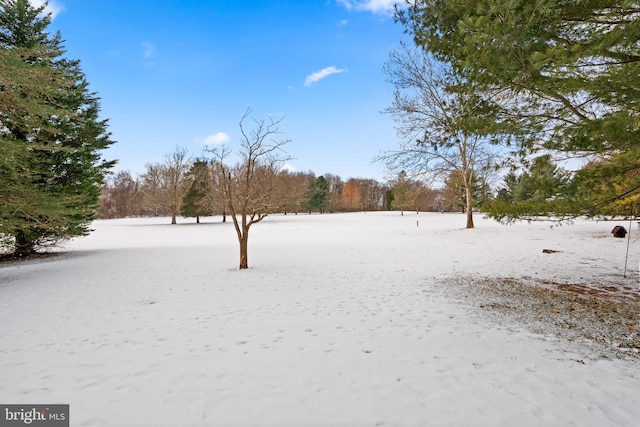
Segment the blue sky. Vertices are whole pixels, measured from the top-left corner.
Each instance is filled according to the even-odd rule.
[[[248,107],[258,119],[283,118],[280,128],[291,142],[285,147],[293,159],[289,162],[295,170],[339,174],[344,180],[350,177],[385,178],[384,166],[370,162],[380,151],[398,145],[392,118],[379,113],[392,102],[393,88],[385,79],[382,69],[390,51],[409,38],[391,16],[393,0],[255,0],[248,1],[214,0],[50,0],[50,7],[55,16],[51,29],[61,31],[69,58],[79,59],[92,88],[101,97],[102,117],[110,119],[110,130],[117,143],[105,153],[105,157],[120,159],[116,169],[142,173],[145,163],[159,161],[178,146],[188,148],[194,156],[201,156],[204,145],[224,142],[235,151],[240,141],[238,122]]]

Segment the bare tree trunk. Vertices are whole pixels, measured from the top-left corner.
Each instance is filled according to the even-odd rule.
[[[248,269],[248,235],[245,230],[243,237],[239,239],[240,247],[240,262],[239,269]]]
[[[20,257],[28,255],[35,253],[35,243],[27,238],[26,234],[23,230],[18,230],[15,234],[15,246],[14,255]]]
[[[196,216],[196,223],[199,224],[200,222],[200,216]]]
[[[467,214],[467,218],[466,227],[467,229],[471,229],[474,228],[473,215],[472,211],[468,209]]]
[[[175,213],[172,213],[172,218],[171,222],[172,226],[173,224],[177,224],[176,217]]]
[[[465,177],[465,182],[466,204],[466,215],[467,213],[466,229],[470,229],[474,228],[472,206],[473,203],[472,198],[472,188],[471,190],[472,180],[469,172]]]

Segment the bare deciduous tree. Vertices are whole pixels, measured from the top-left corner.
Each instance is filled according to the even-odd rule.
[[[142,214],[142,194],[140,187],[140,182],[132,177],[128,171],[120,171],[114,176],[109,178],[101,190],[102,191],[98,213],[98,218],[121,218],[131,216],[137,216]]]
[[[234,166],[228,166],[225,162],[232,151],[227,146],[208,150],[215,156],[214,164],[218,169],[218,173],[222,183],[222,187],[227,209],[233,221],[240,247],[240,258],[239,269],[248,269],[248,239],[251,226],[261,221],[278,208],[278,203],[276,191],[276,180],[284,164],[289,158],[282,148],[289,140],[277,140],[272,138],[280,134],[279,126],[283,119],[258,120],[251,116],[251,110],[247,109],[239,124],[241,133],[240,154],[241,162]],[[249,129],[246,124],[248,120],[252,121],[254,126]]]
[[[455,171],[462,176],[466,193],[467,228],[473,228],[472,203],[472,188],[479,165],[486,164],[488,158],[497,156],[490,133],[490,104],[476,94],[451,91],[450,88],[461,81],[443,63],[433,63],[422,49],[411,50],[403,44],[400,49],[393,51],[384,69],[391,83],[396,87],[394,102],[383,112],[392,115],[397,124],[397,133],[403,140],[399,148],[385,152],[375,159],[384,163],[392,172],[405,171],[412,177],[422,176],[441,180]]]
[[[186,148],[177,147],[173,153],[166,155],[164,163],[146,165],[146,173],[142,176],[144,184],[144,192],[147,206],[153,208],[156,212],[159,210],[168,212],[171,216],[171,224],[176,224],[176,216],[180,214],[180,209],[185,195],[188,188],[186,177],[191,165],[191,159]]]
[[[309,173],[293,172],[283,169],[278,177],[277,190],[277,195],[280,213],[282,211],[285,215],[290,212],[297,214],[302,208],[305,193],[308,187],[308,184],[312,178]]]

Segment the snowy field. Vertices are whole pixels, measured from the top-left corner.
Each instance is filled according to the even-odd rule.
[[[599,358],[552,335],[529,332],[523,324],[506,327],[476,313],[478,309],[449,296],[444,288],[447,277],[509,277],[560,283],[608,284],[638,292],[639,231],[633,225],[627,278],[622,277],[628,241],[611,237],[613,222],[582,222],[554,228],[542,223],[503,226],[476,215],[476,229],[464,230],[464,215],[386,212],[324,215],[272,216],[250,230],[249,270],[237,271],[238,245],[232,224],[208,217],[201,225],[181,218],[182,224],[170,226],[167,217],[95,221],[95,233],[67,244],[64,254],[46,259],[0,265],[0,403],[69,403],[72,426],[329,425],[391,426],[397,425],[510,426],[568,425],[583,426],[640,426],[640,372],[637,359]]]

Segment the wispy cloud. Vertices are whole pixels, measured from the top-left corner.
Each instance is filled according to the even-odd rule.
[[[156,46],[153,42],[146,41],[141,42],[142,51],[142,55],[144,59],[145,66],[150,67],[155,67],[157,64],[155,60],[156,56]]]
[[[143,48],[143,55],[145,59],[150,59],[155,56],[156,47],[154,44],[148,41],[143,41],[141,44]]]
[[[345,72],[347,70],[336,68],[335,66],[331,66],[323,69],[319,71],[313,73],[308,76],[307,77],[304,84],[306,86],[310,86],[322,79],[323,79],[331,75]]]
[[[394,5],[397,3],[401,4],[404,3],[397,0],[338,0],[336,1],[348,10],[367,11],[375,13],[389,15],[394,12]]]
[[[216,132],[218,133],[208,135],[207,138],[195,140],[199,143],[205,145],[216,145],[223,144],[230,141],[230,137],[227,133],[223,132]]]
[[[51,0],[48,1],[44,0],[29,0],[32,6],[37,8],[43,6],[46,2],[48,3],[44,10],[44,13],[48,14],[50,13],[52,18],[54,18],[64,9],[57,1]]]

